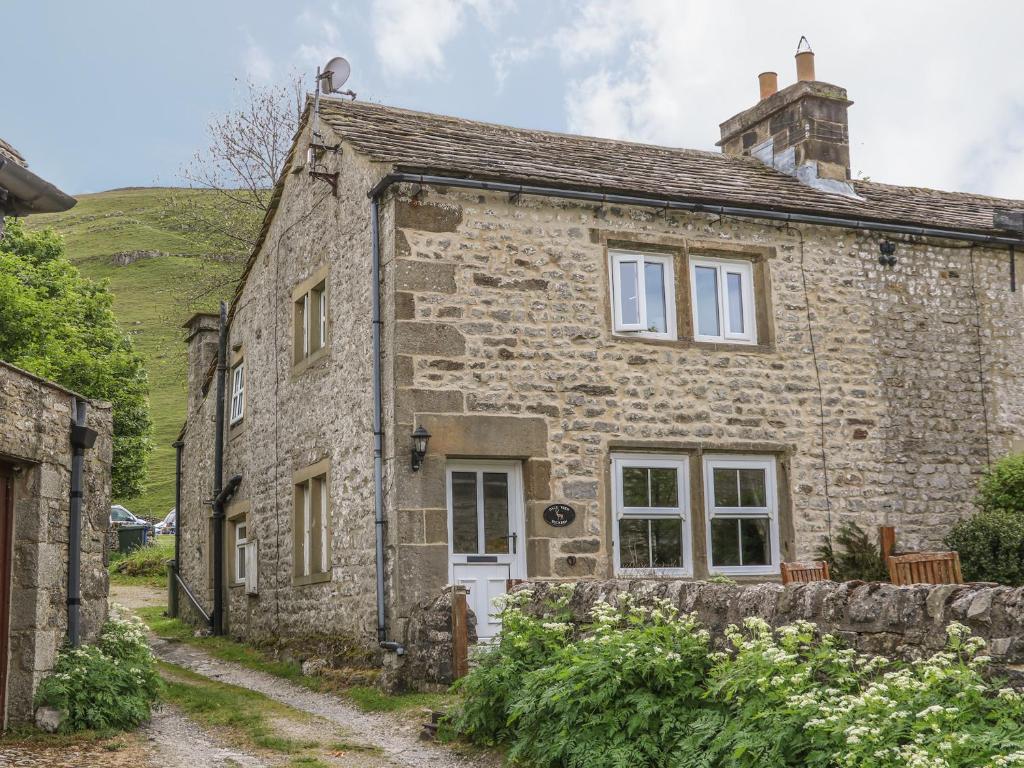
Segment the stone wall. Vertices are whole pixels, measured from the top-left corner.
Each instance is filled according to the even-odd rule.
[[[8,724],[32,720],[34,692],[40,680],[51,670],[67,632],[67,577],[71,460],[70,431],[74,393],[0,362],[0,462],[14,469],[14,525],[7,718]],[[95,446],[85,453],[81,564],[81,636],[85,643],[96,638],[107,615],[108,576],[105,566],[105,544],[111,497],[112,417],[109,403],[89,402],[87,424],[99,433]]]
[[[863,653],[903,659],[919,658],[945,648],[947,626],[954,621],[967,625],[974,634],[988,641],[987,652],[1001,671],[1018,672],[1024,681],[1024,588],[997,587],[985,584],[895,586],[883,583],[845,582],[818,582],[785,586],[777,584],[742,585],[675,581],[614,580],[577,582],[569,605],[574,623],[587,623],[593,607],[600,601],[615,605],[627,594],[640,606],[653,606],[655,599],[666,599],[683,613],[695,613],[719,646],[724,642],[724,629],[732,624],[740,624],[745,617],[761,617],[775,627],[801,620],[817,623],[820,632],[837,634],[849,646]],[[533,590],[534,595],[526,610],[540,616],[545,613],[552,582],[533,582],[513,588]]]
[[[405,657],[387,656],[386,676],[382,682],[386,687],[400,689],[445,690],[454,680],[454,647],[452,613],[453,605],[453,587],[448,587],[432,600],[428,600],[413,609],[406,625]],[[470,648],[477,643],[476,617],[471,609],[467,609],[467,641]]]
[[[901,549],[935,547],[955,520],[970,514],[980,472],[1014,446],[1024,425],[1022,292],[1011,293],[1006,252],[948,242],[922,243],[898,239],[895,268],[878,265],[880,235],[822,227],[781,227],[757,221],[467,191],[449,188],[408,186],[394,193],[395,249],[385,277],[395,308],[395,434],[402,443],[389,525],[398,529],[399,602],[409,610],[448,579],[444,467],[448,457],[523,459],[526,478],[527,573],[534,577],[608,577],[612,571],[609,457],[614,450],[684,455],[691,463],[693,542],[704,541],[700,456],[709,452],[768,454],[778,459],[784,559],[805,559],[846,519],[868,528],[896,525]],[[754,257],[766,272],[764,337],[753,347],[629,338],[610,332],[608,247],[646,248],[672,253],[681,265],[692,254]],[[424,467],[415,475],[407,469],[408,433],[422,423],[433,435]],[[573,504],[577,522],[559,530],[542,523],[541,512],[552,501]],[[708,573],[704,551],[694,551],[695,577]],[[678,297],[680,315],[689,314],[686,297]]]
[[[379,173],[346,146],[336,155],[326,155],[323,162],[340,172],[338,196],[305,172],[307,129],[294,150],[295,164],[286,173],[280,204],[235,305],[229,336],[230,364],[245,361],[245,418],[225,428],[224,478],[241,473],[242,482],[228,511],[229,523],[246,519],[250,539],[258,542],[258,595],[247,595],[243,586],[226,582],[227,630],[232,636],[258,642],[323,635],[348,638],[364,650],[376,648],[371,370],[369,189]],[[189,415],[184,433],[181,574],[209,611],[213,606],[210,506],[212,496],[216,385],[208,376],[216,351],[216,322],[198,317],[190,333]],[[331,570],[325,582],[298,584],[293,577],[294,495],[293,474],[325,460],[329,466]],[[327,348],[301,365],[293,365],[294,315],[292,289],[326,269],[329,326]],[[231,552],[231,524],[225,530],[225,546]]]

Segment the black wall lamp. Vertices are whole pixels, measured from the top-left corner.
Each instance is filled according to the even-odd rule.
[[[422,464],[427,451],[428,443],[431,435],[421,424],[412,434],[411,468],[414,473],[419,470]]]
[[[884,240],[879,243],[879,248],[880,254],[878,260],[879,264],[883,266],[894,267],[897,262],[895,255],[896,247],[896,243],[888,240]]]

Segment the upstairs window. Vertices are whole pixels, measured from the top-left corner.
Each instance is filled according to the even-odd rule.
[[[328,309],[326,281],[321,281],[314,286],[296,296],[294,302],[295,333],[294,346],[294,362],[299,363],[309,358],[327,346],[328,334]]]
[[[613,456],[613,485],[615,516],[615,565],[618,572],[654,572],[664,575],[689,576],[692,571],[690,548],[690,525],[688,511],[688,476],[686,459],[681,457],[649,456],[623,454]]]
[[[614,332],[632,334],[651,338],[676,339],[675,294],[672,256],[639,252],[611,251],[611,279]]]
[[[757,342],[755,323],[753,281],[753,264],[746,260],[733,260],[702,258],[690,258],[690,275],[694,338],[698,341],[753,344]]]
[[[232,370],[232,380],[230,410],[230,423],[234,424],[242,420],[244,416],[245,404],[245,385],[244,362],[239,362]]]
[[[779,534],[775,460],[771,458],[705,456],[705,493],[707,505],[709,564],[713,573],[743,575],[763,575],[779,573]]]

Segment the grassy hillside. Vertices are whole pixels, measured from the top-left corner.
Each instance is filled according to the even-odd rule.
[[[77,206],[66,213],[32,216],[25,220],[29,229],[53,228],[65,237],[67,255],[88,278],[108,280],[115,297],[115,312],[123,327],[133,336],[136,347],[148,362],[150,398],[154,428],[154,447],[144,494],[133,500],[119,500],[135,512],[151,519],[162,518],[174,504],[174,441],[185,417],[186,389],[186,356],[182,325],[195,311],[215,311],[219,300],[230,296],[242,264],[220,260],[218,243],[188,234],[170,196],[187,196],[201,202],[208,193],[164,188],[132,188],[79,196]],[[151,250],[165,255],[141,259],[123,267],[115,264],[113,254]]]

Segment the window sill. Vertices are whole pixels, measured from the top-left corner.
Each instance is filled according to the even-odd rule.
[[[620,568],[615,572],[617,578],[641,579],[654,578],[677,579],[689,579],[693,577],[693,572],[685,569],[671,568],[662,568],[640,569]]]
[[[321,360],[329,356],[330,346],[324,346],[314,352],[305,358],[293,364],[290,378],[294,379]]]
[[[670,339],[626,333],[617,332],[612,334],[613,340],[637,343],[643,343],[681,349],[693,349],[724,352],[762,354],[776,352],[775,345],[771,343],[759,344],[752,344],[748,342],[719,342],[701,341],[690,339]]]
[[[295,574],[292,578],[292,586],[304,586],[308,585],[328,582],[332,580],[332,571],[321,573],[317,573],[300,576]]]
[[[741,577],[760,577],[780,576],[782,571],[776,566],[767,566],[765,567],[721,567],[709,569],[709,576],[725,576],[730,578]]]

